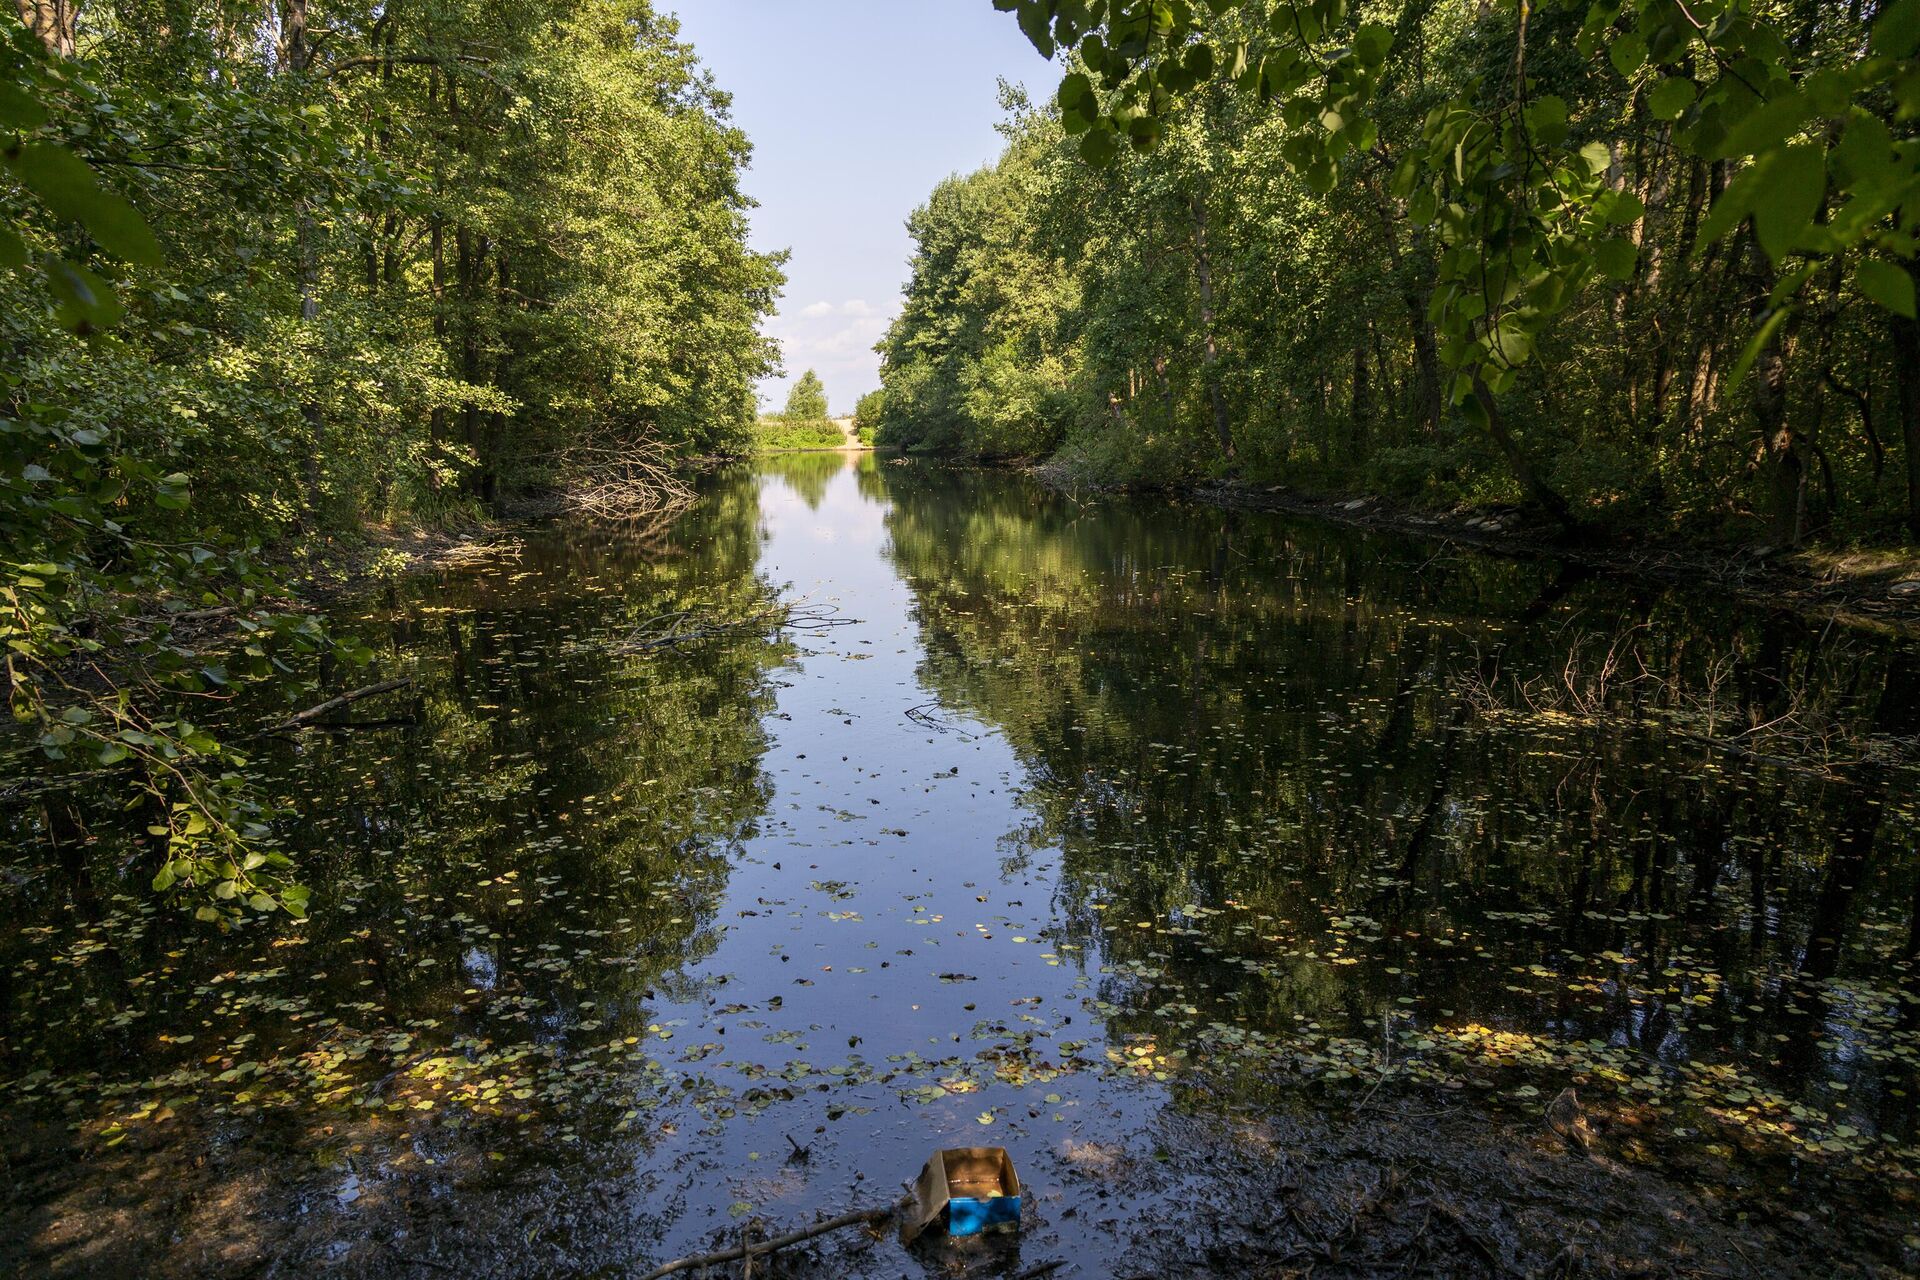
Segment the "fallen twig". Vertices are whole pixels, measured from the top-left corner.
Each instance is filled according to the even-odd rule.
[[[855,1211],[758,1243],[740,1245],[710,1254],[683,1258],[666,1263],[641,1276],[639,1280],[653,1280],[697,1267],[705,1267],[766,1254],[815,1237],[853,1226],[876,1225],[893,1217],[898,1211],[898,1205],[886,1208]]]
[[[394,692],[412,685],[413,677],[402,677],[351,691],[312,707],[263,732],[260,737],[289,732],[309,724],[325,715],[362,700]]]

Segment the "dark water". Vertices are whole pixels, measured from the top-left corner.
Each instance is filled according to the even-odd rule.
[[[155,900],[106,816],[88,876],[57,868],[21,814],[0,894],[0,1080],[13,1120],[9,1258],[26,1271],[86,1274],[129,1245],[153,1268],[255,1271],[262,1255],[367,1272],[449,1257],[462,1272],[619,1274],[761,1218],[777,1226],[892,1198],[935,1146],[1005,1144],[1033,1186],[1029,1260],[1068,1252],[1098,1275],[1125,1243],[1092,1222],[1100,1154],[1148,1146],[1171,1111],[1244,1110],[1283,1086],[1317,1108],[1413,1091],[1498,1115],[1531,1115],[1569,1083],[1616,1125],[1615,1154],[1692,1177],[1909,1179],[1920,1167],[1913,1102],[1920,1062],[1920,814],[1910,749],[1920,730],[1920,646],[1426,542],[1154,502],[1077,503],[1008,476],[809,454],[714,478],[693,512],[651,527],[541,529],[516,553],[343,611],[416,696],[362,716],[406,723],[305,736],[274,764],[316,906],[309,924],[217,938]],[[668,648],[622,646],[648,620],[679,612],[712,635]],[[778,601],[802,605],[800,628],[725,627]]]

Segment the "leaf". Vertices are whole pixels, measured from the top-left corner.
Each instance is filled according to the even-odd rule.
[[[1118,146],[1115,135],[1110,129],[1100,128],[1087,133],[1081,140],[1080,153],[1084,161],[1095,168],[1103,168],[1111,164],[1118,154]]]
[[[121,197],[100,188],[91,168],[69,149],[49,144],[24,145],[8,157],[8,166],[21,183],[40,197],[57,217],[82,224],[104,250],[141,265],[159,265],[162,256],[158,242],[134,208]]]
[[[1647,48],[1644,39],[1635,32],[1628,32],[1615,39],[1608,51],[1611,63],[1622,76],[1630,76],[1642,66],[1646,60]]]
[[[1093,94],[1092,82],[1085,74],[1077,72],[1064,77],[1057,91],[1056,100],[1063,112],[1074,112],[1083,99]]]
[[[1022,0],[1018,12],[1018,23],[1030,42],[1043,58],[1051,60],[1056,50],[1051,34],[1051,20],[1045,5],[1033,0]]]
[[[1815,214],[1826,194],[1825,148],[1816,143],[1799,143],[1783,149],[1766,161],[1766,179],[1755,194],[1753,212],[1755,235],[1763,249],[1775,263],[1792,251],[1811,226]]]
[[[1677,119],[1695,99],[1697,90],[1693,80],[1683,77],[1671,77],[1662,80],[1649,94],[1647,99],[1650,112],[1658,120],[1669,121]]]
[[[1883,259],[1871,258],[1862,261],[1856,269],[1855,278],[1860,292],[1886,310],[1909,319],[1916,319],[1916,284],[1909,269]]]
[[[1804,94],[1790,92],[1757,107],[1732,127],[1716,149],[1720,158],[1759,154],[1770,150],[1795,133],[1813,114],[1812,104]]]
[[[1871,31],[1870,46],[1874,53],[1896,60],[1905,60],[1920,52],[1920,0],[1897,0],[1883,8]]]
[[[110,284],[84,267],[56,258],[42,261],[42,276],[56,303],[56,317],[63,326],[77,330],[100,330],[116,325],[125,312]]]
[[[1594,263],[1609,280],[1632,280],[1634,276],[1634,263],[1640,262],[1640,249],[1634,248],[1634,242],[1615,237],[1615,240],[1602,240],[1594,248]]]
[[[1790,308],[1782,307],[1774,310],[1751,339],[1731,372],[1729,383],[1737,388],[1790,313]]]
[[[1394,42],[1392,30],[1381,24],[1368,21],[1359,27],[1353,39],[1352,48],[1355,57],[1368,67],[1376,67],[1384,61]]]

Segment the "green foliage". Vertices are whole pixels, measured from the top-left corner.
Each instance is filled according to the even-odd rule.
[[[987,452],[1005,447],[968,392],[991,386],[1042,439],[1073,438],[1076,459],[1148,452],[1176,437],[1190,446],[1179,472],[1235,470],[1316,484],[1376,484],[1433,498],[1528,499],[1571,526],[1624,515],[1718,527],[1727,517],[1763,511],[1781,543],[1823,529],[1920,535],[1920,331],[1910,324],[1920,204],[1916,4],[1853,7],[1719,0],[1681,10],[1662,0],[1435,6],[1231,0],[1168,4],[1129,0],[995,0],[1065,72],[1049,111],[1018,113],[998,168],[937,191],[914,225],[920,248],[910,302],[885,351],[894,432],[915,447]],[[1018,354],[1026,373],[1067,389],[1045,409],[1025,400],[984,353],[1031,322],[1028,311],[981,288],[981,245],[1016,227],[1002,260],[1024,250],[1041,264],[995,280],[1060,273],[1069,283],[1047,329],[1049,349]],[[941,360],[974,335],[964,377]],[[1158,476],[1161,463],[1090,472]],[[1409,464],[1435,459],[1423,482]]]
[[[1037,245],[1029,222],[1035,185],[1045,180],[1046,141],[1031,113],[1023,113],[1012,143],[996,167],[943,183],[908,223],[917,246],[902,311],[882,344],[884,396],[875,408],[876,443],[889,447],[1006,457],[1045,454],[1058,445],[1066,423],[1067,351],[1059,325],[1075,299],[1073,283],[1059,262]]]
[[[780,260],[746,248],[745,138],[726,121],[727,101],[646,0],[597,0],[499,10],[457,2],[403,10],[342,4],[281,6],[275,42],[258,41],[262,17],[175,6],[162,24],[143,6],[102,0],[49,49],[8,15],[0,25],[0,431],[0,621],[13,715],[50,764],[42,810],[49,839],[85,839],[79,799],[108,794],[144,814],[161,890],[194,890],[185,900],[207,919],[306,906],[278,844],[283,824],[252,780],[251,731],[234,713],[318,694],[301,654],[325,653],[335,673],[371,660],[356,640],[324,634],[266,565],[302,543],[384,518],[434,519],[527,489],[565,485],[621,461],[743,446],[751,433],[752,382],[773,367],[773,349],[756,331],[780,284]]]
[[[810,369],[803,373],[790,390],[783,414],[784,418],[793,423],[809,423],[827,420],[830,415],[826,393],[822,382],[814,371]]]
[[[886,397],[885,390],[878,388],[861,396],[857,402],[854,415],[854,428],[864,443],[871,444],[884,417]]]

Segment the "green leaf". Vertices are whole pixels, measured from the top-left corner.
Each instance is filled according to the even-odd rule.
[[[1018,23],[1030,42],[1043,58],[1051,60],[1056,49],[1051,34],[1051,19],[1046,6],[1036,0],[1022,0],[1018,12]]]
[[[1392,30],[1381,24],[1368,21],[1359,27],[1353,39],[1352,50],[1357,59],[1370,68],[1376,67],[1384,61],[1394,42]]]
[[[1920,0],[1896,0],[1881,10],[1870,35],[1870,47],[1874,53],[1896,60],[1907,60],[1920,51]]]
[[[1789,315],[1790,309],[1782,307],[1773,311],[1751,339],[1731,372],[1730,382],[1735,388],[1739,385]]]
[[[1637,260],[1637,249],[1630,241],[1620,237],[1604,241],[1595,246],[1594,257],[1597,267],[1608,277],[1617,281],[1625,281],[1632,278]]]
[[[1095,168],[1103,168],[1111,164],[1118,154],[1118,145],[1115,134],[1108,128],[1100,128],[1085,134],[1080,145],[1080,153],[1084,161]]]
[[[1616,70],[1623,76],[1630,76],[1640,68],[1646,60],[1647,48],[1644,39],[1635,32],[1627,32],[1614,40],[1609,49],[1609,58]]]
[[[100,188],[90,167],[69,149],[49,144],[33,144],[21,147],[8,157],[8,167],[23,185],[40,197],[57,217],[82,224],[103,249],[129,261],[145,265],[158,265],[162,257],[158,242],[135,210],[123,198]]]
[[[124,310],[108,282],[79,265],[55,258],[42,261],[42,276],[56,304],[56,317],[63,326],[77,330],[98,330],[112,327],[124,314]]]
[[[1645,205],[1635,193],[1628,191],[1611,192],[1599,202],[1606,221],[1611,225],[1620,226],[1628,225],[1645,216]]]
[[[1696,86],[1692,80],[1684,77],[1665,78],[1649,94],[1647,99],[1649,110],[1656,119],[1667,121],[1675,120],[1691,105],[1696,96]]]
[[[1790,92],[1758,106],[1732,126],[1716,150],[1718,158],[1754,155],[1770,150],[1798,131],[1813,115],[1812,104],[1803,93]]]
[[[1916,319],[1916,295],[1915,282],[1909,269],[1883,259],[1871,258],[1862,261],[1856,269],[1856,284],[1860,292],[1886,310],[1909,319]]]
[[[1812,221],[1826,193],[1825,149],[1816,143],[1800,143],[1785,148],[1767,159],[1765,180],[1754,195],[1753,214],[1755,235],[1763,249],[1775,263],[1793,250],[1812,225]]]

